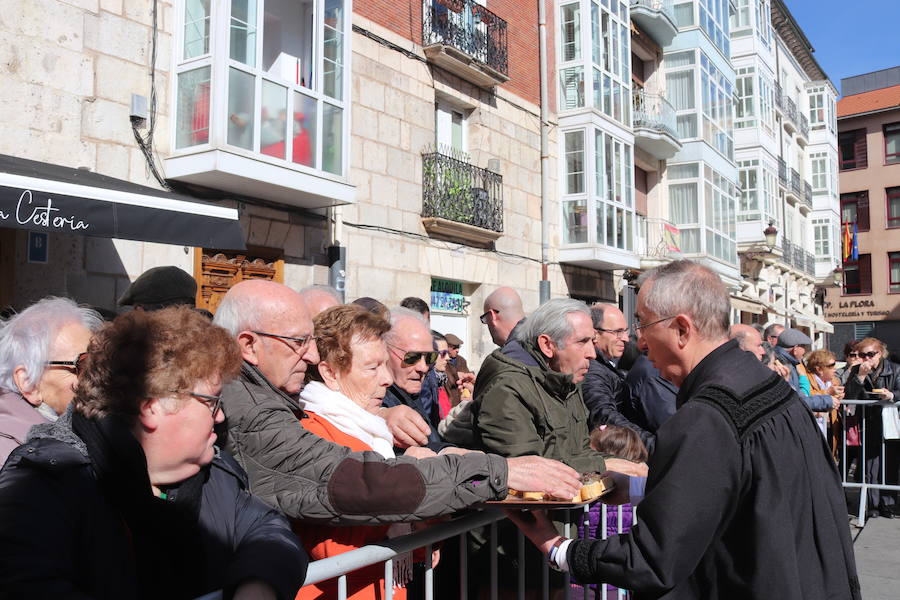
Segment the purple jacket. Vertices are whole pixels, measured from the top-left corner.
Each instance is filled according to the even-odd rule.
[[[14,392],[0,393],[0,467],[5,462],[8,456],[13,450],[24,442],[31,426],[48,422],[43,416],[19,394]]]

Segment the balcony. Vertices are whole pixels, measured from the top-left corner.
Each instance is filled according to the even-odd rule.
[[[473,0],[426,0],[423,16],[423,49],[429,61],[480,87],[489,88],[508,81],[507,22]]]
[[[802,195],[802,185],[800,176],[798,171],[794,169],[790,169],[790,180],[786,192],[788,199],[796,203],[801,201]]]
[[[793,252],[794,246],[786,236],[782,236],[782,262],[789,266],[793,266]]]
[[[810,127],[808,118],[802,112],[798,115],[799,117],[799,128],[797,138],[797,140],[800,145],[805,147],[808,144]]]
[[[795,102],[790,98],[784,95],[782,100],[783,110],[783,123],[785,130],[789,133],[794,133],[797,129],[796,125],[797,121],[797,111]]]
[[[803,252],[805,261],[804,271],[811,276],[815,276],[815,257],[809,252],[804,250]]]
[[[681,258],[682,254],[680,240],[680,233],[678,227],[670,222],[662,219],[639,216],[638,221],[636,246],[641,260],[641,268],[651,268]]]
[[[807,182],[803,182],[803,194],[801,200],[803,205],[810,210],[812,210],[812,191],[811,184]]]
[[[642,90],[635,90],[632,95],[633,103],[633,124],[635,139],[635,145],[649,153],[657,159],[664,160],[670,159],[682,148],[682,144],[678,140],[675,111],[671,104],[661,96],[646,93]]]
[[[774,102],[775,108],[777,113],[783,115],[784,108],[783,99],[782,88],[779,83],[775,83],[774,98]]]
[[[631,0],[631,19],[644,31],[662,48],[669,46],[677,33],[672,0]]]
[[[779,157],[778,160],[778,166],[779,184],[784,187],[788,187],[788,172],[786,162],[783,158]]]
[[[487,246],[503,234],[502,176],[487,169],[477,167],[469,163],[464,155],[450,156],[436,152],[423,154],[423,202],[422,215],[423,225],[431,236],[464,242],[479,246]]]

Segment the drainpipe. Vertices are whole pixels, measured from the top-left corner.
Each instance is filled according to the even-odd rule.
[[[540,84],[540,145],[541,191],[541,217],[542,221],[541,236],[541,279],[539,283],[539,302],[542,304],[550,299],[550,282],[548,278],[548,267],[550,259],[549,229],[551,209],[549,195],[549,135],[548,112],[549,96],[548,92],[546,10],[546,0],[538,0]]]

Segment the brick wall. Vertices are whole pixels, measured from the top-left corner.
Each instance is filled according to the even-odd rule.
[[[508,74],[511,78],[502,87],[532,103],[539,104],[539,60],[538,7],[537,2],[518,0],[488,0],[486,7],[507,22],[508,58]],[[408,0],[404,2],[385,0],[358,0],[354,2],[354,12],[418,44],[422,44],[422,0]],[[545,0],[547,4],[548,56],[551,107],[555,106],[555,81],[554,4],[552,0]]]

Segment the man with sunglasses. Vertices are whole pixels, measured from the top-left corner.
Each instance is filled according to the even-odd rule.
[[[388,389],[383,400],[381,412],[395,438],[395,445],[401,449],[413,446],[424,446],[436,452],[452,445],[442,441],[437,428],[440,421],[439,410],[435,389],[427,391],[435,396],[427,403],[423,402],[423,392],[438,356],[431,332],[422,315],[410,309],[399,307],[391,310],[391,329],[385,336],[389,357],[388,366],[393,378],[393,383]],[[435,377],[431,385],[436,388],[437,381]]]
[[[95,311],[79,306],[69,299],[51,297],[39,301],[3,323],[0,332],[0,466],[11,451],[24,441],[29,428],[33,425],[55,420],[65,412],[74,395],[80,356],[85,352],[93,331],[101,327],[102,319]]]
[[[374,524],[430,518],[461,510],[478,501],[505,498],[508,487],[572,496],[581,486],[576,472],[562,464],[536,457],[506,460],[500,457],[475,453],[463,456],[443,456],[420,460],[406,459],[386,460],[373,453],[353,453],[304,429],[298,419],[305,414],[296,394],[303,388],[306,367],[319,361],[312,322],[300,294],[281,284],[269,281],[253,280],[233,285],[217,308],[214,322],[229,331],[239,345],[244,363],[239,378],[223,387],[222,398],[226,429],[220,436],[226,448],[238,459],[249,475],[251,490],[291,518],[346,524]],[[390,349],[412,365],[431,360],[430,332],[426,344]],[[414,410],[404,406],[404,411],[422,419]],[[410,380],[418,376],[408,373]]]
[[[594,331],[594,347],[596,351],[596,358],[590,362],[590,366],[583,383],[584,401],[589,411],[589,426],[591,430],[601,425],[614,425],[633,429],[640,437],[651,453],[655,437],[647,428],[647,420],[640,405],[632,403],[625,385],[625,374],[616,366],[624,352],[626,343],[629,339],[629,332],[624,314],[615,305],[604,303],[595,303],[591,308],[591,318]]]

